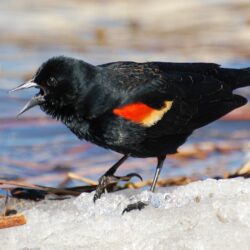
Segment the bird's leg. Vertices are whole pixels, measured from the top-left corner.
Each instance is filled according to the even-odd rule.
[[[94,202],[101,197],[107,187],[111,184],[118,183],[116,182],[123,181],[128,181],[133,177],[137,177],[142,180],[142,178],[139,174],[133,173],[131,173],[125,176],[116,176],[114,175],[118,168],[129,156],[130,155],[124,155],[121,159],[112,166],[105,174],[101,176],[98,182],[97,189],[96,187],[96,192],[94,196]]]
[[[166,157],[167,156],[160,156],[162,157],[158,157],[158,162],[155,173],[153,181],[150,188],[150,191],[154,192],[156,184],[158,180],[163,164]],[[140,201],[137,202],[132,204],[130,204],[123,210],[122,214],[125,214],[123,213],[128,212],[134,210],[140,210],[144,208],[144,207],[148,205],[147,203]]]
[[[158,158],[158,162],[155,173],[153,181],[150,188],[150,191],[154,192],[155,190],[156,184],[160,175],[161,169],[162,169],[165,158],[165,156],[160,158]]]

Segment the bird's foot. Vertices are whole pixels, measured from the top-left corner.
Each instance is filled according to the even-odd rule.
[[[124,212],[129,212],[133,210],[141,210],[147,206],[149,204],[143,203],[145,202],[138,201],[138,202],[130,204],[123,210],[122,214],[126,213]]]
[[[117,183],[120,181],[128,181],[132,178],[134,177],[138,177],[141,181],[143,180],[141,176],[139,174],[135,173],[131,173],[125,176],[122,176],[106,175],[101,176],[101,178],[99,180],[96,190],[96,192],[93,199],[94,202],[101,197],[101,196],[109,186]]]

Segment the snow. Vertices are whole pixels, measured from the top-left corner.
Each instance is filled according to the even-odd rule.
[[[138,249],[164,249],[176,250],[237,249],[250,249],[250,180],[241,178],[226,180],[208,180],[196,182],[183,186],[158,189],[154,194],[148,191],[136,190],[127,190],[114,193],[106,194],[94,204],[93,199],[93,193],[61,201],[54,201],[48,200],[37,203],[33,202],[17,203],[18,210],[23,212],[27,219],[27,224],[23,226],[0,230],[0,249],[10,250],[17,249],[63,249]],[[128,204],[138,200],[146,201],[150,203],[143,211],[135,211],[121,215],[122,211]]]

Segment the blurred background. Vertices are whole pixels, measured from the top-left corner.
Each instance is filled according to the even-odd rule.
[[[203,62],[215,62],[228,67],[250,67],[250,0],[244,0],[88,0],[46,0],[42,1],[22,0],[0,0],[0,7],[0,179],[23,179],[28,182],[56,186],[66,178],[68,172],[74,172],[82,176],[97,180],[109,166],[119,159],[120,155],[79,140],[62,125],[46,116],[37,107],[17,119],[16,115],[25,103],[35,92],[31,90],[18,93],[8,94],[8,90],[30,79],[41,63],[53,56],[62,55],[80,58],[90,63],[95,64],[121,60],[148,61]],[[215,123],[197,131],[181,149],[179,155],[170,156],[167,160],[161,178],[180,176],[188,176],[201,179],[214,176],[221,176],[233,172],[249,159],[250,120],[250,108],[247,106],[232,113]],[[152,178],[155,167],[155,159],[131,159],[119,169],[119,174],[126,174],[131,171],[140,173],[145,179]],[[250,87],[239,91],[250,98]],[[68,185],[76,185],[74,181]]]

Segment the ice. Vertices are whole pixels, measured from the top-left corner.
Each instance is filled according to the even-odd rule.
[[[241,178],[226,180],[209,180],[195,182],[184,186],[158,189],[154,194],[148,191],[136,190],[127,190],[114,193],[106,194],[94,204],[93,199],[93,193],[61,201],[54,201],[48,200],[37,203],[33,202],[18,203],[17,208],[27,217],[27,224],[23,226],[0,230],[0,249],[9,250],[21,249],[25,250],[32,249],[112,249],[158,249],[182,250],[231,249],[250,249],[250,180]],[[146,201],[150,204],[142,211],[135,211],[121,215],[122,211],[128,204],[138,200]]]

